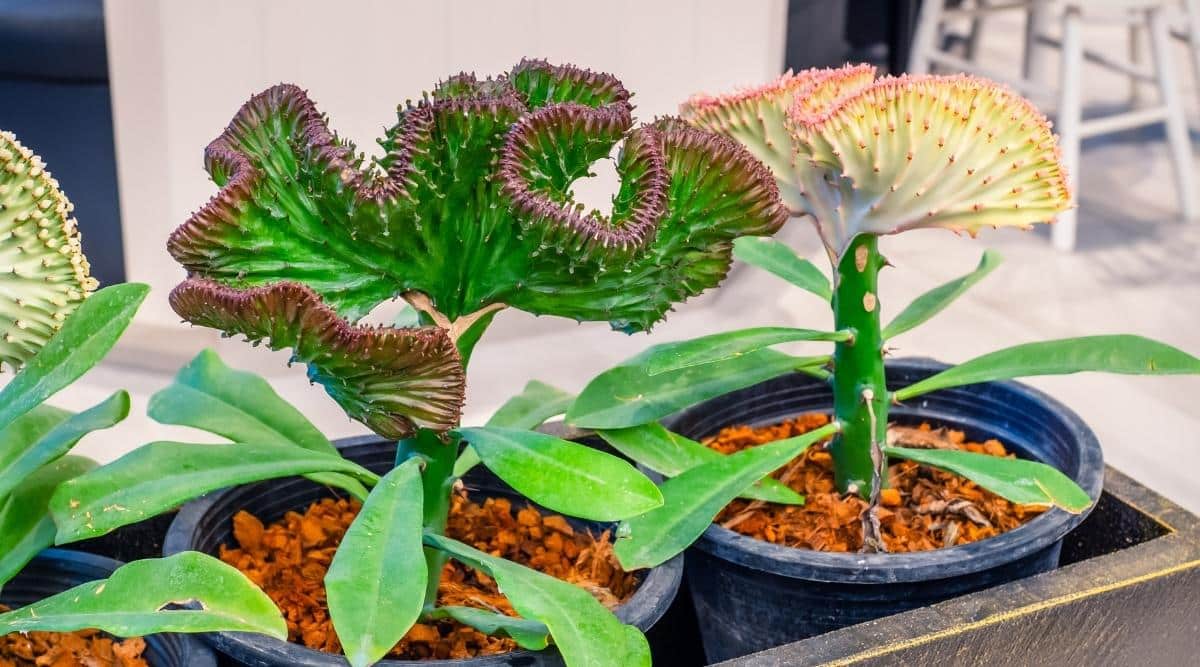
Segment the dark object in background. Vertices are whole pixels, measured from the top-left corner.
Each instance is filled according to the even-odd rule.
[[[125,277],[103,15],[102,0],[0,0],[0,128],[14,133],[23,144],[42,158],[73,204],[93,274],[103,285],[123,282]]]
[[[797,71],[812,67],[836,67],[846,62],[849,52],[843,28],[847,22],[847,0],[789,0],[785,54],[785,69],[790,68]],[[881,3],[887,0],[874,0]]]

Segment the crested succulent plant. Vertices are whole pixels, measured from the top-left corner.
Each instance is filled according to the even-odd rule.
[[[737,143],[670,118],[634,129],[629,94],[613,76],[527,59],[503,76],[485,79],[462,73],[441,83],[417,103],[405,105],[381,142],[386,153],[372,164],[329,130],[325,119],[301,89],[283,84],[253,97],[206,151],[206,166],[222,190],[172,235],[168,250],[189,271],[189,279],[172,293],[171,304],[184,319],[297,350],[297,355],[347,412],[386,437],[410,436],[418,426],[443,431],[456,425],[463,392],[463,372],[455,370],[496,311],[507,306],[536,314],[605,321],[626,332],[646,330],[674,304],[718,284],[730,266],[733,240],[741,235],[774,233],[787,218],[770,173]],[[606,157],[623,141],[615,167],[621,181],[608,216],[575,203],[570,186]],[[431,326],[417,329],[374,329],[355,323],[379,304],[401,296],[418,308]],[[385,339],[389,353],[371,347]]]
[[[831,303],[835,323],[832,331],[771,327],[740,330],[654,347],[593,379],[566,413],[570,424],[597,430],[623,452],[651,468],[674,475],[663,507],[630,522],[615,550],[626,567],[656,565],[698,536],[718,509],[739,493],[761,498],[767,488],[746,490],[746,480],[761,476],[801,453],[815,438],[795,438],[743,458],[741,464],[714,460],[702,446],[669,433],[653,421],[691,404],[795,370],[825,378],[832,388],[834,420],[820,435],[829,436],[836,480],[842,491],[869,498],[871,510],[863,516],[864,543],[879,549],[877,510],[889,457],[911,459],[965,476],[1015,502],[1058,506],[1077,513],[1093,501],[1064,474],[1042,463],[959,452],[924,452],[886,445],[889,406],[941,388],[1023,376],[1098,371],[1138,374],[1200,373],[1200,359],[1162,343],[1135,336],[1095,336],[1025,344],[987,354],[896,391],[887,388],[884,368],[885,342],[922,324],[995,268],[1000,258],[989,250],[975,271],[924,294],[882,326],[878,274],[888,263],[879,250],[879,237],[915,228],[940,227],[974,235],[982,226],[1027,228],[1034,222],[1047,222],[1071,203],[1050,124],[1028,101],[992,82],[966,76],[875,77],[871,65],[849,66],[787,74],[764,86],[722,96],[696,95],[681,108],[687,123],[735,138],[769,167],[792,214],[811,216],[831,261],[833,280],[777,240],[747,238],[736,241],[735,257],[764,268]],[[797,341],[833,341],[833,355],[797,358],[769,348]],[[687,455],[694,467],[663,459],[666,448]],[[703,505],[688,490],[704,488]]]
[[[8,132],[0,132],[0,269],[0,281],[4,286],[0,299],[4,306],[0,315],[0,364],[17,369],[41,348],[85,298],[97,288],[97,281],[90,276],[90,266],[82,251],[72,205],[40,159]]]

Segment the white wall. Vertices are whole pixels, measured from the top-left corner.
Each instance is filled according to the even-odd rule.
[[[183,275],[164,250],[167,235],[216,191],[202,168],[202,151],[250,95],[280,81],[299,83],[328,115],[335,130],[370,151],[383,125],[393,123],[395,107],[448,75],[464,70],[486,75],[505,71],[526,55],[615,73],[633,93],[640,119],[671,113],[691,93],[757,83],[775,76],[782,68],[787,0],[745,2],[728,0],[466,0],[406,2],[377,0],[208,0],[199,3],[162,0],[108,0],[105,7],[128,279],[151,283],[155,290],[140,315],[140,326],[179,325],[166,303],[166,293]]]

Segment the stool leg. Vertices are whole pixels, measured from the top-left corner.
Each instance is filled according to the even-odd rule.
[[[907,72],[911,74],[924,74],[929,72],[931,63],[928,56],[935,48],[942,18],[944,0],[924,0],[921,4],[918,20],[911,47]]]
[[[1057,122],[1063,161],[1067,171],[1068,183],[1075,200],[1076,207],[1079,201],[1080,129],[1082,111],[1081,80],[1083,57],[1081,14],[1078,6],[1070,5],[1065,8],[1062,21],[1061,65],[1060,70],[1060,95],[1058,107]],[[1055,248],[1064,251],[1074,250],[1076,240],[1077,207],[1061,213],[1057,222],[1052,227],[1052,241]]]
[[[1050,49],[1039,42],[1039,37],[1045,34],[1047,25],[1052,17],[1052,8],[1050,2],[1042,0],[1032,0],[1027,6],[1022,70],[1023,78],[1034,83],[1042,84],[1046,82],[1047,61]]]
[[[1146,35],[1145,34],[1146,27],[1140,23],[1130,23],[1129,32],[1129,62],[1136,67],[1141,65],[1144,61]],[[1129,81],[1130,85],[1129,96],[1130,106],[1136,108],[1142,105],[1141,83],[1136,77],[1130,77]]]
[[[1200,0],[1185,0],[1184,7],[1186,18],[1187,39],[1192,60],[1193,72],[1196,82],[1196,92],[1200,95]]]
[[[1158,85],[1162,102],[1166,110],[1165,124],[1168,144],[1174,168],[1176,184],[1182,217],[1187,220],[1195,219],[1199,209],[1195,187],[1193,154],[1182,100],[1170,50],[1172,45],[1166,18],[1161,6],[1147,10],[1150,44],[1157,73]]]
[[[967,61],[974,62],[978,47],[978,42],[980,35],[984,28],[986,12],[980,12],[973,15],[970,22],[969,32],[967,33],[964,53],[964,57]],[[989,4],[988,0],[976,0],[975,5],[975,9],[983,9],[987,8]]]

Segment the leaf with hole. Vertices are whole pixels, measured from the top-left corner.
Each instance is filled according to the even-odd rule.
[[[719,512],[749,484],[788,463],[814,443],[837,432],[837,424],[830,424],[803,435],[749,448],[690,469],[664,482],[661,487],[664,498],[662,507],[624,522],[614,549],[624,569],[630,570],[657,566],[680,553],[702,535]]]
[[[287,638],[287,625],[271,599],[235,568],[205,554],[190,551],[159,559],[138,560],[122,566],[106,579],[91,581],[0,616],[0,633],[43,631],[65,632],[93,628],[121,637],[132,637],[163,632],[193,633],[234,631],[264,634],[282,640]],[[165,609],[169,604],[198,603],[199,608]]]
[[[900,458],[942,469],[962,476],[1014,503],[1059,507],[1071,513],[1079,513],[1092,504],[1093,499],[1071,479],[1056,468],[1040,462],[950,449],[923,449],[896,447],[884,447],[885,455]]]
[[[1200,359],[1167,344],[1134,335],[1099,335],[1046,341],[1023,344],[986,354],[950,368],[895,392],[895,399],[903,401],[935,390],[983,382],[1031,376],[1067,374],[1088,371],[1141,375],[1200,374]]]
[[[657,422],[624,429],[601,430],[596,433],[623,455],[667,477],[673,477],[697,466],[722,459],[724,455],[702,444],[670,431]],[[765,477],[742,490],[740,497],[784,504],[803,504],[804,497],[773,478]]]
[[[428,578],[422,543],[422,502],[421,461],[411,458],[393,469],[376,484],[339,545],[324,579],[331,619],[348,661],[355,667],[365,667],[381,659],[401,640],[421,614]]]
[[[921,295],[902,310],[883,330],[881,336],[886,340],[913,329],[939,313],[970,288],[992,272],[1002,261],[1001,254],[990,249],[985,251],[976,269],[970,273],[943,284]]]
[[[493,577],[501,593],[506,596],[518,614],[527,619],[536,619],[547,627],[566,664],[572,667],[650,667],[651,657],[648,642],[637,628],[624,624],[583,588],[503,559],[495,557],[444,536],[426,533],[424,538],[427,545],[449,554],[456,559]]]
[[[613,521],[640,514],[660,505],[663,499],[656,486],[626,461],[590,447],[533,431],[489,427],[459,428],[458,434],[470,444],[491,471],[527,498],[552,510],[572,516],[599,521]]]
[[[335,472],[349,475],[366,484],[373,485],[379,477],[364,468],[339,456],[278,444],[239,443],[210,445],[161,441],[145,445],[96,470],[61,485],[51,499],[50,507],[59,530],[56,543],[60,544],[105,534],[119,527],[163,513],[210,491],[267,479],[318,472]]]

